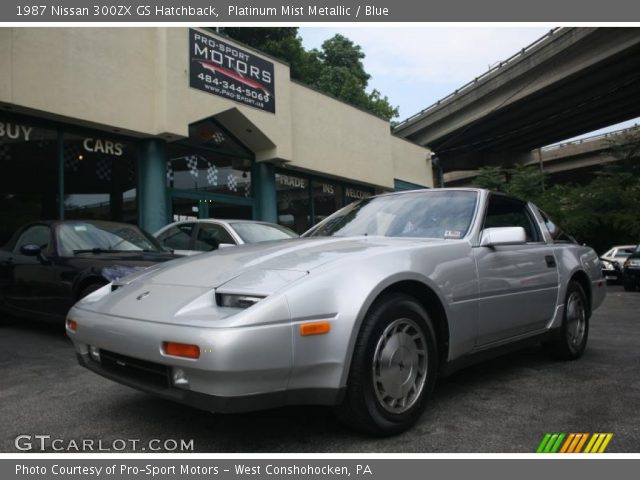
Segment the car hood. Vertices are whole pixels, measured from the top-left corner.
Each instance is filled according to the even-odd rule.
[[[391,238],[385,237],[319,237],[315,238],[304,238],[244,245],[232,248],[221,249],[214,252],[181,258],[143,276],[145,283],[168,285],[215,288],[244,273],[260,270],[284,270],[308,272],[326,264],[352,258],[356,255],[369,255],[382,250],[406,248],[410,246],[448,242],[452,240]]]

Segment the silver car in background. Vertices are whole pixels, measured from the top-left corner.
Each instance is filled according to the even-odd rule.
[[[219,248],[260,242],[295,238],[299,235],[287,228],[280,225],[266,222],[243,220],[201,219],[175,222],[165,226],[154,234],[162,246],[173,251],[176,255],[192,255],[215,250]]]
[[[606,296],[598,257],[592,249],[577,244],[533,204],[479,189],[435,189],[379,195],[358,201],[333,214],[298,239],[241,246],[176,260],[110,284],[76,304],[67,318],[67,332],[74,344],[80,364],[107,378],[165,398],[215,412],[236,412],[292,404],[334,405],[340,418],[357,428],[376,435],[396,434],[414,424],[427,404],[438,376],[517,346],[540,342],[558,359],[578,359],[586,349],[590,316]]]

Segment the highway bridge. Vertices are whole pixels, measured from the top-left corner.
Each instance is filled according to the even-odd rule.
[[[508,165],[531,160],[531,152],[541,147],[640,116],[640,28],[574,27],[553,29],[544,36],[436,103],[394,127],[395,134],[432,149],[437,155],[444,172],[476,169],[484,165]]]
[[[530,152],[530,158],[522,163],[528,166],[541,168],[546,175],[547,183],[581,183],[593,178],[593,174],[603,166],[617,160],[609,151],[611,142],[625,134],[640,132],[640,126],[635,126],[628,128],[549,146]],[[445,186],[472,186],[478,174],[478,170],[465,170],[444,173],[444,180]]]

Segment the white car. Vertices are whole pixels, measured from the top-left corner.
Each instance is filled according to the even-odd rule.
[[[276,224],[265,222],[241,220],[199,219],[171,223],[158,231],[154,235],[163,247],[170,249],[176,254],[186,256],[214,250],[223,247],[277,240],[282,240],[299,237],[296,233],[285,227]]]
[[[620,245],[618,246],[614,246],[600,257],[603,261],[604,260],[617,263],[619,267],[622,267],[626,259],[635,251],[636,245]]]

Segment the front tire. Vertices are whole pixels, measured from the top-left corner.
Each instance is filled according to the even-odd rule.
[[[589,319],[590,313],[587,298],[580,284],[575,281],[571,281],[568,286],[565,302],[563,321],[562,325],[554,338],[544,344],[545,348],[556,358],[564,360],[574,360],[580,358],[584,352],[587,344],[589,329]]]
[[[345,399],[337,409],[338,418],[351,426],[370,434],[384,436],[400,433],[413,425],[419,418],[434,387],[438,368],[438,358],[435,331],[427,313],[420,303],[410,296],[400,293],[387,295],[375,302],[365,318],[356,342],[349,374]]]

